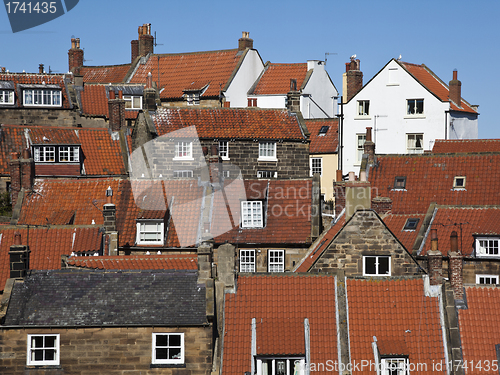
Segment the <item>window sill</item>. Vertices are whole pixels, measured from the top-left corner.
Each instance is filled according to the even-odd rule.
[[[27,365],[26,364],[25,369],[62,369],[62,366],[60,365]]]
[[[394,188],[392,189],[390,190],[392,191],[407,191],[407,189]]]
[[[179,364],[152,364],[154,363],[150,364],[150,368],[186,368],[186,364],[185,363]]]
[[[406,115],[405,114],[404,119],[424,119],[427,117],[423,114],[417,114],[415,115]]]
[[[354,117],[354,120],[371,120],[372,118],[371,116],[367,115],[364,116],[358,115]]]
[[[263,158],[259,157],[257,160],[257,161],[262,162],[276,162],[279,160],[276,158]]]
[[[450,190],[454,191],[467,191],[467,189],[465,188],[455,187]]]
[[[178,161],[192,161],[195,159],[191,157],[175,157],[171,160]]]

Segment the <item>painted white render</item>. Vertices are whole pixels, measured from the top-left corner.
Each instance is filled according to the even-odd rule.
[[[450,102],[442,101],[419,82],[402,67],[394,58],[376,75],[348,102],[344,106],[343,141],[343,174],[353,171],[358,172],[361,162],[358,150],[358,135],[366,133],[366,128],[371,127],[376,154],[400,154],[420,152],[432,149],[435,139],[452,139],[477,138],[477,114],[471,114],[455,111],[450,111]],[[423,113],[408,114],[408,100],[423,101]],[[408,149],[408,136],[411,139],[422,138],[421,149]],[[360,101],[369,101],[368,114],[359,114]]]
[[[257,100],[257,107],[262,108],[270,108],[274,109],[279,108],[286,108],[286,95],[249,95],[248,98],[256,98]]]
[[[257,50],[248,50],[248,51],[239,68],[230,83],[225,93],[226,101],[230,101],[230,107],[236,107],[238,108],[247,107],[247,93],[256,80],[260,75],[264,68],[264,64]]]
[[[309,60],[307,63],[308,72],[312,71],[308,80],[302,89],[300,105],[302,115],[306,119],[334,117],[337,113],[338,92],[325,69],[325,62],[317,60]]]

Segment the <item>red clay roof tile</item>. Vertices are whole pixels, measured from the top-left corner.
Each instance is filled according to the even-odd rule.
[[[423,222],[425,215],[423,214],[388,214],[383,217],[383,221],[391,231],[398,239],[409,252],[411,253],[415,242]],[[417,227],[413,230],[404,229],[406,223],[409,218],[414,219],[418,219]]]
[[[250,94],[253,95],[266,95],[285,94],[290,91],[290,79],[296,79],[297,89],[298,91],[303,84],[307,73],[307,63],[299,63],[283,64],[269,63],[254,89]]]
[[[78,257],[70,257],[67,262],[69,266],[94,269],[119,270],[150,270],[163,269],[186,270],[196,270],[198,267],[197,256],[193,254],[167,254],[163,255],[155,254],[150,255],[106,256]]]
[[[434,153],[468,153],[491,152],[500,152],[500,139],[462,139],[460,140],[435,140],[435,142],[432,151]]]
[[[327,154],[336,153],[338,148],[338,119],[315,119],[313,120],[305,120],[306,125],[310,133],[310,154]],[[326,133],[320,133],[320,130],[325,126],[329,127]]]
[[[105,84],[112,83],[122,83],[124,80],[132,64],[122,64],[124,65],[106,66],[84,66],[80,68],[80,73],[83,77],[83,82],[94,83],[101,83]]]

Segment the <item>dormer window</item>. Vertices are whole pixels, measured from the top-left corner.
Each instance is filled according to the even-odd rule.
[[[23,106],[40,106],[61,107],[61,90],[47,88],[41,89],[23,89]]]
[[[475,239],[476,253],[477,257],[499,257],[499,244],[500,238],[495,238],[479,237]]]
[[[60,146],[59,149],[59,161],[62,162],[79,162],[79,154],[80,148],[77,146]]]
[[[136,240],[137,244],[163,245],[164,241],[164,220],[138,220],[136,224],[137,230],[137,235]]]
[[[80,146],[58,146],[52,145],[50,146],[33,146],[33,153],[35,162],[44,163],[80,163]]]
[[[185,94],[187,105],[199,105],[200,103],[200,93],[198,92],[190,92]]]
[[[466,179],[466,177],[464,176],[455,176],[454,179],[453,188],[456,190],[460,190],[465,189]]]
[[[263,228],[263,216],[262,201],[241,201],[241,224],[242,228]]]
[[[318,136],[325,136],[329,129],[329,126],[322,126],[319,131]]]
[[[396,357],[392,358],[382,358],[382,368],[381,375],[406,375],[409,363],[406,357]]]
[[[13,105],[14,103],[14,91],[12,90],[4,90],[0,89],[0,105]]]
[[[304,375],[306,366],[304,358],[299,356],[295,357],[282,357],[269,357],[257,358],[257,368],[256,375]]]
[[[406,186],[406,177],[404,176],[396,176],[394,182],[394,189],[397,190],[404,190]]]
[[[125,100],[125,109],[128,110],[138,110],[142,109],[142,96],[123,95],[123,99]]]

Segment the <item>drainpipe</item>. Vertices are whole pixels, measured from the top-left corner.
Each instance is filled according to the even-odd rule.
[[[339,143],[338,162],[338,169],[342,171],[343,169],[343,121],[344,117],[343,110],[343,96],[341,96],[340,105],[341,114],[336,116],[339,117]]]

